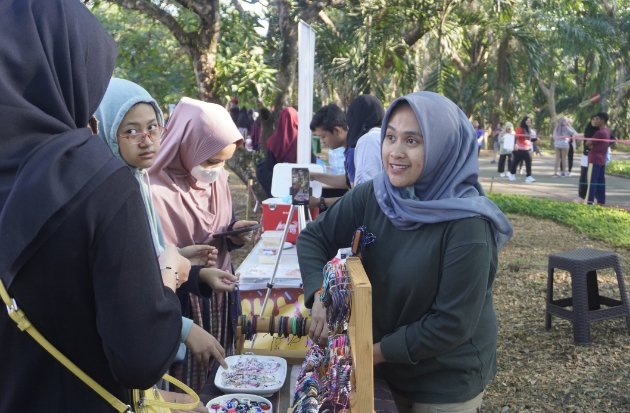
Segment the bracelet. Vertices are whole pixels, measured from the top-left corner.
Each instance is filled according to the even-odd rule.
[[[167,269],[170,270],[174,272],[176,277],[176,286],[179,287],[179,276],[178,272],[171,267],[165,266],[166,267],[162,267],[161,266],[160,271]]]

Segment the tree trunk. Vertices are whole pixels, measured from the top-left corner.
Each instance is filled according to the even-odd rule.
[[[273,134],[274,128],[274,124],[275,120],[273,115],[266,107],[260,110],[261,131],[260,146],[260,151],[265,154],[266,147],[266,143],[269,137]]]
[[[277,79],[277,86],[279,90],[276,94],[274,102],[276,113],[279,113],[282,108],[290,105],[293,92],[293,86],[295,82],[298,57],[298,24],[291,12],[291,2],[288,0],[277,0],[280,33],[282,38],[281,58],[276,79]]]
[[[540,87],[547,99],[548,109],[549,110],[551,134],[553,134],[557,121],[557,115],[555,105],[555,87],[556,85],[555,80],[552,80],[548,89],[540,77],[536,77]],[[553,147],[555,147],[554,143],[556,143],[552,137],[551,142]]]
[[[231,159],[226,161],[227,165],[246,185],[249,179],[254,179],[254,184],[252,189],[258,201],[261,202],[268,198],[264,190],[257,180],[255,171],[256,163],[256,157],[255,152],[249,152],[241,145],[234,153]]]
[[[219,97],[214,93],[212,80],[213,82],[216,66],[216,57],[209,52],[204,53],[203,51],[196,49],[191,53],[194,71],[200,100],[220,104],[222,103]],[[218,43],[215,43],[214,50],[215,54]]]
[[[292,11],[291,6],[292,2],[288,0],[277,0],[276,4],[278,13],[280,34],[282,38],[281,57],[276,78],[278,90],[274,99],[275,113],[278,114],[284,106],[290,106],[293,95],[293,90],[296,78],[298,59],[298,20],[296,16]],[[326,7],[332,4],[340,4],[342,0],[321,0],[308,2],[302,1],[297,2],[300,8],[298,18],[309,24],[319,17],[320,12]]]
[[[192,60],[200,100],[215,103],[221,103],[213,90],[213,84],[216,65],[216,56],[220,32],[220,7],[219,0],[189,0],[187,8],[198,16],[200,20],[200,24],[197,30],[187,32],[184,28],[176,19],[174,15],[156,5],[149,0],[109,0],[107,1],[127,9],[139,11],[158,21],[167,27]]]
[[[509,78],[507,68],[507,62],[509,47],[510,37],[506,36],[501,40],[497,53],[497,70],[496,87],[494,95],[492,110],[490,117],[490,120],[493,125],[497,125],[498,122],[507,123],[500,118],[503,112],[503,108],[505,89],[509,84]]]

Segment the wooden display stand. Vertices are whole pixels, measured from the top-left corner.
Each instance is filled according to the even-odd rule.
[[[353,371],[351,379],[353,384],[353,390],[350,397],[350,413],[374,412],[374,391],[373,358],[372,311],[372,290],[370,282],[359,258],[351,257],[346,260],[347,267],[352,283],[352,306],[348,332],[353,363]]]
[[[288,364],[301,364],[306,357],[307,349],[301,350],[274,350],[255,348],[247,349],[247,352],[263,356],[271,356],[284,358]],[[245,341],[245,336],[241,324],[241,320],[239,316],[235,340],[235,354],[238,355],[243,354]],[[269,330],[270,317],[257,317],[257,329],[260,335]],[[306,324],[306,332],[310,327],[310,319],[307,319]]]
[[[372,291],[370,282],[359,258],[350,256],[346,261],[347,268],[352,284],[352,307],[348,330],[353,366],[353,371],[351,378],[353,388],[350,398],[349,409],[350,413],[359,413],[374,412],[373,340],[372,329]],[[288,364],[302,364],[307,351],[250,349],[254,354],[280,357],[286,359]],[[244,336],[240,323],[237,327],[236,346],[236,354],[242,354],[244,346]],[[257,323],[257,330],[261,332],[269,330],[269,317],[259,317]],[[311,321],[307,320],[307,332]],[[289,408],[288,413],[292,413],[293,409]]]

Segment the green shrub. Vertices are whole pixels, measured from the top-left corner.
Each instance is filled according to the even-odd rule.
[[[612,161],[606,165],[606,173],[609,174],[626,178],[630,178],[630,161],[624,160],[620,160],[618,161]]]
[[[624,210],[576,203],[563,202],[547,199],[515,195],[499,194],[487,194],[489,198],[505,213],[511,213],[524,214],[552,220],[567,225],[584,234],[594,239],[603,241],[615,247],[630,249],[630,213]]]

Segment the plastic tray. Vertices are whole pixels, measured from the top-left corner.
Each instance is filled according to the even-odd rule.
[[[210,408],[213,404],[218,403],[225,401],[228,401],[234,398],[241,399],[247,398],[251,400],[251,401],[264,402],[268,404],[270,408],[266,412],[273,413],[273,406],[271,402],[267,399],[263,397],[251,394],[244,394],[242,393],[238,394],[230,394],[222,396],[217,397],[209,401],[206,406],[210,413],[217,413],[221,411]]]
[[[223,385],[223,373],[227,371],[220,365],[215,377],[215,386],[225,393],[245,393],[263,396],[270,396],[281,389],[285,380],[287,372],[287,364],[285,359],[271,356],[243,355],[226,357],[225,361],[230,367],[237,364],[241,360],[245,360],[251,358],[261,361],[275,361],[280,363],[280,368],[275,372],[274,376],[276,380],[275,384],[269,387],[262,388],[246,387],[228,387]]]

